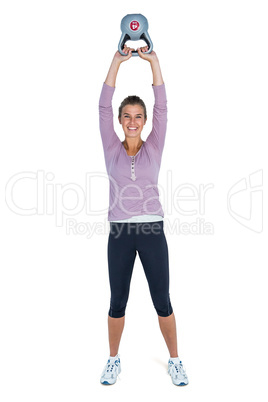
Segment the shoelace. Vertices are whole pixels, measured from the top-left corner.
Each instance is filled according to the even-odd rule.
[[[110,363],[108,360],[107,365],[104,371],[104,374],[109,374],[107,373],[111,374],[112,379],[113,378],[115,371],[118,366],[119,362],[117,359],[114,363]]]
[[[184,368],[183,367],[182,363],[175,363],[177,364],[172,364],[170,368],[174,368],[176,371],[175,377],[178,378],[178,374],[179,374],[185,378],[186,377],[186,373]]]

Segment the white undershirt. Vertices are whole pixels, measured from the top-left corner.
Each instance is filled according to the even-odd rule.
[[[145,215],[141,215],[133,216],[129,218],[121,220],[111,221],[109,222],[116,222],[120,223],[127,222],[152,222],[159,221],[163,220],[163,217],[161,215],[151,214],[146,215],[145,213]]]

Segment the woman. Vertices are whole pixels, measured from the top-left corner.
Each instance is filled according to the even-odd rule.
[[[118,353],[119,345],[124,326],[125,311],[128,298],[132,272],[137,251],[142,263],[149,286],[150,292],[155,309],[158,315],[159,325],[169,351],[168,371],[175,385],[188,385],[188,379],[177,352],[176,323],[169,296],[169,272],[167,243],[163,229],[163,220],[164,214],[159,199],[157,185],[162,153],[166,134],[167,113],[165,88],[157,55],[153,50],[150,54],[143,53],[148,50],[147,46],[137,49],[140,58],[149,62],[152,70],[155,101],[153,115],[153,129],[145,142],[140,137],[147,118],[145,103],[137,96],[130,96],[123,101],[119,109],[119,121],[122,126],[126,139],[121,142],[115,132],[113,124],[112,100],[117,74],[121,63],[131,58],[133,49],[124,46],[125,57],[116,51],[102,89],[99,103],[100,123],[100,129],[104,152],[106,168],[109,176],[110,188],[108,220],[110,221],[110,230],[108,242],[108,262],[111,293],[110,307],[108,315],[108,324],[110,355],[101,377],[101,383],[110,385],[115,383],[118,375],[121,371],[121,365]]]

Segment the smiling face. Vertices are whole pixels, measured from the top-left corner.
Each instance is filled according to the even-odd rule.
[[[122,126],[123,129],[126,137],[130,137],[131,138],[140,136],[144,125],[146,124],[146,120],[144,114],[144,110],[142,106],[138,104],[134,105],[127,104],[127,105],[123,107],[121,115],[121,117],[119,117],[119,121]]]

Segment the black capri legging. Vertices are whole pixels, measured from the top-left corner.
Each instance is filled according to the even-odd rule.
[[[173,310],[171,304],[169,294],[169,271],[168,248],[166,238],[163,229],[163,221],[155,222],[126,222],[120,223],[114,222],[110,222],[110,231],[108,239],[108,263],[111,294],[109,316],[115,318],[119,318],[124,316],[129,294],[130,285],[133,268],[137,252],[138,252],[148,283],[153,304],[156,311],[159,316],[166,317],[172,314]]]

